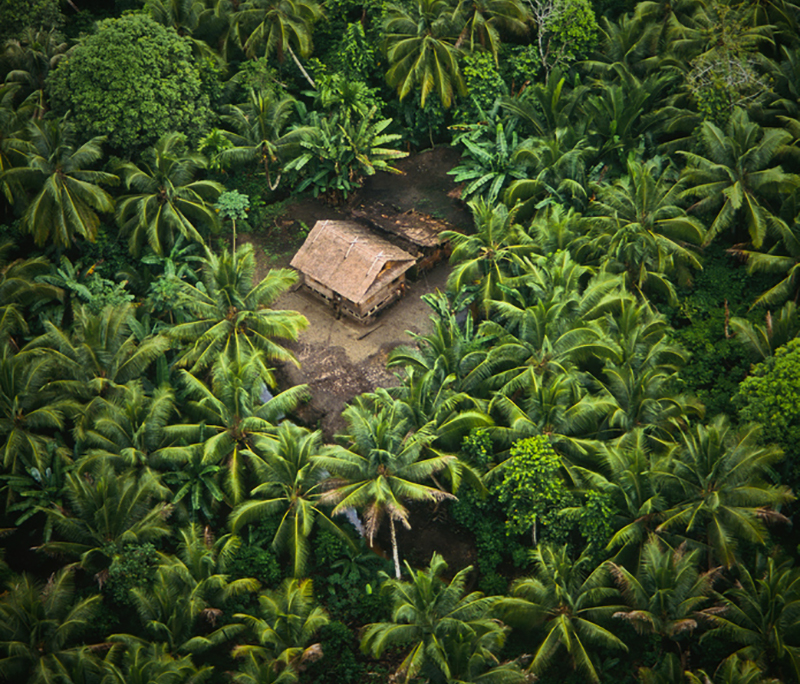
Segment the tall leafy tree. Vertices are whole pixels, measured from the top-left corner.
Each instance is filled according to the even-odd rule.
[[[203,232],[216,230],[219,221],[212,205],[225,188],[215,181],[194,179],[198,171],[206,167],[208,161],[202,154],[186,151],[186,136],[175,132],[163,135],[154,146],[146,150],[141,163],[126,162],[118,166],[129,194],[121,197],[117,205],[116,217],[123,234],[129,234],[129,249],[132,254],[138,254],[145,241],[156,254],[162,255],[172,247],[178,234],[204,245]]]
[[[6,169],[1,178],[7,183],[19,182],[30,189],[33,195],[22,216],[22,226],[40,246],[49,242],[61,248],[70,247],[78,236],[94,242],[100,223],[99,213],[111,213],[114,207],[112,198],[100,185],[116,185],[118,176],[89,168],[102,158],[103,137],[95,137],[78,147],[75,146],[75,129],[66,118],[30,122],[28,137],[20,148],[27,165]]]

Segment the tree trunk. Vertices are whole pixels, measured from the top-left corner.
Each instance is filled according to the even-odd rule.
[[[395,567],[396,579],[401,579],[401,571],[399,561],[399,556],[396,537],[395,524],[394,518],[390,516],[390,525],[392,548],[394,565]]]
[[[290,45],[287,42],[287,49],[290,55],[302,74],[312,87],[312,88],[316,89],[316,86],[313,80],[304,68],[297,57]]]
[[[236,260],[235,259],[236,245],[236,222],[235,218],[232,218],[232,259]]]

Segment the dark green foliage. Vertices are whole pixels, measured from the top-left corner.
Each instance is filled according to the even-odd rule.
[[[233,578],[255,577],[265,587],[275,587],[279,583],[283,576],[282,570],[275,554],[268,545],[264,546],[243,543],[237,550],[230,564],[229,570]]]
[[[465,123],[475,123],[478,116],[490,110],[498,98],[509,94],[507,86],[490,54],[483,52],[476,52],[465,56],[464,61],[463,71],[469,94],[469,102],[460,104],[457,109],[456,119]]]
[[[476,568],[479,573],[478,587],[487,595],[505,593],[508,587],[508,579],[499,572],[506,569],[510,566],[522,567],[527,564],[527,550],[516,537],[508,538],[504,524],[502,507],[494,496],[481,497],[473,488],[461,488],[457,502],[450,503],[448,509],[455,523],[467,530],[474,536],[477,557]]]
[[[86,135],[107,135],[110,143],[121,156],[129,156],[154,143],[164,134],[176,131],[186,133],[194,141],[207,129],[212,116],[200,71],[192,56],[190,43],[177,35],[176,31],[164,27],[143,15],[128,15],[119,19],[111,19],[100,22],[96,33],[77,46],[48,79],[48,91],[56,109],[70,112]]]
[[[777,443],[785,450],[786,456],[792,459],[800,455],[800,385],[800,339],[795,339],[775,351],[774,356],[755,366],[749,376],[742,381],[735,399],[741,421],[762,423],[764,429],[764,441]]]
[[[680,375],[686,391],[697,396],[706,405],[706,414],[733,413],[731,399],[755,358],[734,338],[734,330],[730,327],[727,338],[725,332],[726,318],[760,315],[747,313],[756,293],[765,290],[766,276],[749,276],[745,270],[719,247],[712,245],[704,250],[703,271],[698,274],[691,290],[687,290],[676,308],[663,307],[662,311],[667,315],[675,329],[672,335],[690,354],[690,360]]]
[[[120,605],[130,607],[134,605],[130,594],[131,590],[136,588],[143,589],[148,587],[154,579],[159,561],[158,551],[151,542],[136,544],[128,544],[124,546],[122,552],[114,555],[112,562],[108,570],[108,579],[103,585],[103,593],[111,600]]]
[[[59,0],[0,0],[0,42],[15,36],[27,27],[46,30],[53,28],[58,28],[64,23],[64,17],[61,12]]]
[[[259,522],[249,525],[243,534],[242,542],[233,555],[228,564],[228,571],[232,578],[245,578],[252,577],[261,582],[263,588],[272,588],[277,586],[284,576],[276,555],[270,546],[281,520],[273,516],[263,518]]]
[[[318,596],[328,609],[331,615],[349,624],[363,624],[389,612],[389,599],[379,591],[380,581],[379,573],[390,568],[389,562],[383,559],[374,552],[361,545],[357,550],[348,545],[340,536],[322,529],[315,537],[313,545],[316,571],[322,575],[318,584]]]
[[[309,681],[315,684],[356,684],[367,680],[367,668],[358,655],[358,638],[349,627],[340,621],[332,621],[320,629],[319,639],[324,657],[309,668],[307,676]]]
[[[596,490],[588,490],[586,494],[578,515],[577,524],[579,531],[590,547],[598,551],[605,547],[613,533],[612,520],[617,511],[609,495]]]

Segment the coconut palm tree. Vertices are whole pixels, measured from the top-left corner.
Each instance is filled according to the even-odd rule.
[[[675,181],[677,174],[659,158],[643,163],[630,159],[627,166],[627,175],[609,185],[600,186],[597,199],[592,205],[588,248],[605,260],[611,269],[623,272],[629,287],[642,296],[645,289],[655,289],[665,294],[670,301],[675,302],[677,297],[670,277],[677,277],[679,281],[686,282],[690,279],[690,269],[702,269],[698,255],[690,246],[702,243],[705,230],[698,220],[688,216],[678,201],[681,185]]]
[[[800,316],[797,305],[789,300],[773,316],[771,311],[766,311],[764,326],[743,318],[731,317],[730,326],[735,332],[738,341],[756,357],[761,361],[765,360],[774,355],[774,351],[800,335]]]
[[[599,682],[596,665],[593,661],[591,649],[595,644],[610,649],[628,651],[627,645],[600,623],[619,609],[617,590],[607,585],[607,569],[601,565],[586,573],[595,563],[585,551],[575,562],[570,557],[567,547],[555,548],[541,544],[531,553],[535,568],[533,576],[515,581],[512,587],[513,597],[502,599],[498,604],[498,611],[509,624],[530,629],[541,626],[544,636],[534,655],[528,670],[537,675],[552,666],[559,652],[565,650],[574,669],[581,672],[590,682]]]
[[[148,395],[139,379],[126,384],[125,392],[112,399],[101,398],[95,412],[96,416],[84,432],[81,446],[87,450],[80,463],[80,470],[91,470],[99,462],[111,462],[119,472],[128,468],[147,469],[153,465],[154,457],[165,442],[164,429],[176,415],[174,390],[165,384]]]
[[[9,259],[14,247],[13,241],[8,240],[0,241],[0,341],[15,332],[27,332],[28,328],[24,313],[27,306],[47,299],[62,298],[64,293],[58,288],[38,280],[38,278],[49,271],[49,261],[43,257]]]
[[[534,137],[545,138],[553,136],[557,130],[573,128],[580,137],[585,133],[585,123],[582,123],[580,114],[583,101],[590,90],[588,86],[571,87],[567,82],[567,78],[557,65],[548,73],[545,81],[532,83],[516,96],[508,96],[501,99],[501,106],[507,111],[522,119]]]
[[[517,274],[517,258],[534,252],[535,246],[516,221],[516,210],[509,210],[503,205],[492,205],[480,199],[468,204],[473,214],[476,232],[472,236],[452,231],[442,231],[441,236],[453,245],[450,261],[454,266],[447,283],[448,290],[458,293],[470,287],[478,291],[478,304],[487,315],[492,300],[503,300],[505,296],[502,287],[510,276]]]
[[[469,41],[469,48],[471,52],[478,48],[490,52],[497,64],[502,32],[521,36],[528,32],[528,23],[529,13],[524,3],[519,0],[468,0],[462,8],[466,16],[463,28],[456,43],[456,48]]]
[[[163,25],[174,29],[178,35],[190,42],[194,56],[199,60],[206,59],[221,61],[220,57],[207,42],[194,36],[201,27],[208,12],[207,2],[203,0],[146,0],[145,8],[156,22]]]
[[[46,30],[29,27],[21,32],[18,38],[8,40],[5,45],[5,58],[14,67],[5,75],[5,83],[10,87],[12,95],[17,102],[30,97],[34,103],[33,118],[40,120],[47,111],[45,92],[47,76],[68,53],[68,42],[61,40],[55,29]]]
[[[107,684],[162,684],[187,684],[203,681],[211,674],[212,666],[197,668],[192,662],[190,656],[176,657],[171,654],[166,644],[148,642],[137,638],[124,635],[116,635],[108,640],[114,644],[103,659],[103,668],[106,674],[103,681]]]
[[[84,667],[98,671],[100,663],[84,644],[84,635],[91,628],[99,613],[102,601],[102,596],[96,593],[79,600],[74,583],[74,568],[68,566],[50,576],[46,583],[41,583],[26,573],[12,583],[0,602],[0,677],[7,681],[23,684],[46,684],[50,682],[73,681],[64,677],[65,673],[80,663]]]
[[[410,582],[386,577],[382,590],[388,593],[393,603],[391,621],[370,624],[365,627],[362,639],[362,650],[370,652],[375,657],[379,657],[388,649],[409,648],[394,676],[396,681],[407,683],[418,677],[444,677],[446,682],[461,681],[451,667],[456,664],[456,652],[460,644],[482,642],[483,652],[478,648],[471,654],[490,658],[502,647],[507,629],[492,616],[491,611],[498,597],[486,597],[480,592],[466,593],[466,585],[472,566],[462,569],[447,583],[443,577],[448,565],[439,554],[434,552],[428,567],[423,570],[415,570],[405,563]]]
[[[698,198],[689,211],[712,212],[715,216],[706,234],[705,244],[709,243],[726,228],[736,230],[739,225],[746,226],[753,246],[760,249],[771,227],[780,221],[777,210],[778,204],[769,200],[779,200],[783,192],[792,190],[800,184],[800,177],[786,172],[776,162],[776,157],[791,140],[791,134],[784,129],[764,128],[750,120],[745,110],[737,107],[732,114],[724,131],[708,120],[700,126],[699,138],[704,149],[704,155],[690,152],[682,152],[688,163],[684,175],[687,187],[682,196]]]
[[[721,596],[724,610],[708,616],[714,627],[704,639],[720,636],[740,646],[736,653],[740,656],[754,661],[769,674],[777,675],[782,681],[800,677],[800,574],[789,562],[782,562],[774,558],[760,556],[752,569],[742,565],[737,566],[736,573],[737,582]]]
[[[248,490],[246,462],[250,462],[251,468],[259,467],[258,438],[268,438],[275,432],[277,423],[285,414],[294,410],[308,393],[307,385],[293,387],[267,400],[261,399],[267,383],[259,353],[240,360],[230,360],[221,354],[211,371],[211,383],[207,384],[187,371],[181,369],[180,376],[188,399],[185,414],[190,422],[166,426],[163,431],[166,438],[174,443],[181,442],[188,446],[168,446],[159,450],[158,458],[180,468],[189,462],[194,466],[218,466],[222,486],[234,506],[242,503]],[[194,451],[203,456],[198,464]]]
[[[269,307],[297,280],[297,272],[286,269],[272,270],[259,282],[254,282],[256,264],[252,244],[246,244],[239,247],[233,255],[226,251],[218,255],[208,250],[202,268],[202,284],[194,285],[182,282],[179,297],[195,318],[191,321],[175,326],[170,333],[177,340],[191,344],[180,357],[179,365],[189,366],[192,372],[207,368],[215,362],[220,353],[230,359],[242,360],[260,351],[263,362],[282,361],[297,362],[291,353],[273,340],[277,338],[296,341],[300,332],[308,326],[308,320],[297,312],[276,310]],[[266,378],[270,385],[275,383],[269,374]]]
[[[399,522],[407,529],[411,528],[406,501],[430,501],[434,503],[454,496],[440,489],[421,483],[450,465],[456,457],[433,452],[428,448],[435,438],[435,433],[425,428],[413,433],[410,419],[402,404],[374,406],[360,398],[346,408],[342,414],[348,426],[345,436],[349,447],[334,447],[326,454],[316,458],[319,467],[329,472],[328,489],[321,497],[321,503],[334,505],[333,516],[350,509],[360,510],[364,515],[367,540],[371,544],[384,517],[389,518],[396,577],[400,579],[400,565],[394,523]]]
[[[764,672],[760,666],[751,660],[745,660],[734,654],[723,661],[716,670],[713,679],[702,669],[696,673],[685,672],[688,684],[705,684],[712,682],[719,684],[781,684],[778,679],[768,679],[764,677]]]
[[[319,501],[322,491],[320,484],[324,476],[315,458],[323,451],[321,432],[311,432],[284,420],[270,439],[258,439],[258,449],[261,460],[252,462],[256,477],[261,483],[250,491],[249,499],[231,512],[230,521],[231,529],[235,534],[244,525],[272,516],[280,517],[280,522],[273,540],[273,546],[279,550],[285,547],[292,560],[292,569],[295,577],[302,577],[306,569],[309,551],[308,539],[317,524],[345,538],[344,534],[319,506]]]
[[[630,561],[632,556],[638,559],[646,539],[653,536],[665,503],[661,494],[649,474],[654,458],[644,428],[637,428],[613,444],[604,442],[595,456],[597,468],[572,468],[588,486],[609,495],[618,514],[613,522],[614,532],[606,546],[609,551],[618,550],[613,560],[617,563],[627,562],[628,567],[637,567],[639,560]]]
[[[100,185],[115,185],[118,181],[117,175],[89,169],[102,158],[103,137],[94,137],[79,147],[75,147],[75,130],[66,117],[61,118],[29,122],[27,139],[18,147],[26,161],[26,165],[7,169],[2,173],[2,180],[7,183],[19,183],[32,191],[33,195],[22,216],[22,228],[32,234],[37,245],[41,246],[49,242],[60,248],[70,247],[77,235],[94,242],[100,222],[97,212],[110,214],[114,207],[112,198]]]
[[[556,129],[549,136],[531,138],[521,144],[513,157],[514,163],[528,167],[527,178],[512,181],[503,199],[508,206],[520,205],[517,209],[520,217],[531,217],[543,206],[558,206],[584,209],[589,199],[587,165],[596,150],[589,145],[588,140],[576,127],[570,126]]]
[[[306,663],[317,659],[322,655],[319,643],[311,643],[319,630],[329,622],[328,614],[317,602],[313,594],[313,582],[309,579],[286,579],[278,589],[262,592],[259,596],[256,614],[237,613],[233,616],[242,621],[246,632],[255,639],[258,645],[237,645],[233,651],[234,657],[254,655],[274,659],[278,669],[286,668],[296,672]]]
[[[11,345],[5,343],[0,354],[0,452],[4,469],[10,473],[20,473],[30,466],[44,472],[50,460],[50,450],[54,448],[58,457],[66,462],[70,460],[68,452],[63,446],[58,446],[52,439],[53,433],[65,429],[66,418],[78,410],[78,405],[72,400],[45,388],[52,375],[52,365],[48,359],[34,354],[15,353]]]
[[[454,392],[468,395],[474,399],[484,399],[488,396],[480,393],[480,386],[471,382],[471,371],[485,359],[487,349],[493,341],[491,337],[482,335],[470,316],[466,316],[462,324],[459,319],[459,298],[452,305],[446,293],[425,294],[420,298],[434,311],[429,317],[432,323],[432,331],[425,335],[410,333],[414,346],[402,346],[394,348],[388,355],[387,368],[401,367],[408,372],[421,374],[426,378],[430,372],[448,379]]]
[[[173,656],[200,653],[213,646],[223,643],[240,631],[237,627],[226,625],[215,627],[228,601],[259,590],[259,582],[252,578],[229,579],[226,573],[227,565],[240,543],[238,538],[228,535],[215,541],[209,537],[208,530],[193,524],[181,530],[177,556],[163,557],[152,584],[146,587],[138,587],[131,590],[132,598],[149,638],[165,644],[166,651]],[[117,640],[127,635],[116,635]]]
[[[119,165],[118,172],[122,175],[126,189],[131,193],[120,198],[117,204],[116,218],[123,234],[127,234],[130,252],[137,256],[145,241],[156,254],[163,255],[175,243],[177,233],[204,245],[202,232],[213,231],[218,228],[218,219],[213,204],[224,190],[222,184],[209,180],[195,180],[196,173],[207,166],[207,160],[203,155],[186,151],[186,136],[174,132],[163,135],[155,146],[146,150],[141,163],[126,162]]]
[[[492,429],[492,437],[500,448],[507,449],[520,439],[546,434],[556,452],[576,462],[594,451],[597,433],[610,408],[608,401],[589,392],[581,381],[581,375],[572,369],[546,378],[533,374],[525,388],[508,396],[502,392],[496,392],[489,403],[488,412],[496,424]],[[489,477],[493,477],[494,471],[490,471]]]
[[[680,434],[677,446],[653,467],[653,476],[662,485],[669,506],[657,531],[674,531],[689,540],[699,542],[708,549],[710,566],[712,555],[729,569],[736,562],[738,541],[742,540],[762,546],[769,541],[765,522],[783,519],[779,507],[795,499],[789,487],[769,483],[770,467],[783,456],[778,448],[759,444],[760,426],[749,425],[736,432],[725,416],[719,415],[709,425],[699,425]]]
[[[257,162],[261,164],[270,189],[276,190],[281,180],[280,162],[295,150],[300,150],[299,143],[312,135],[312,129],[308,127],[293,127],[287,130],[295,111],[296,102],[294,98],[282,95],[271,89],[258,91],[251,89],[247,102],[229,107],[222,120],[233,130],[224,132],[232,146],[219,152],[219,160],[224,164],[230,163]],[[271,170],[277,167],[278,173],[273,183]]]
[[[610,561],[608,567],[628,607],[615,613],[613,617],[627,621],[640,633],[658,635],[664,644],[671,644],[680,658],[683,669],[686,669],[686,653],[680,639],[682,635],[690,635],[716,610],[709,605],[715,580],[719,577],[721,568],[715,568],[701,574],[698,568],[699,550],[689,551],[682,545],[675,549],[668,548],[656,536],[651,536],[643,546],[638,567],[635,573]]]
[[[26,163],[24,152],[26,132],[29,119],[23,112],[23,107],[17,108],[13,106],[13,93],[9,93],[8,89],[0,87],[0,190],[9,204],[14,205],[23,200],[25,196],[24,189],[19,180],[8,179],[5,174],[7,170],[17,167],[24,167]]]
[[[427,97],[432,93],[436,94],[445,108],[451,106],[455,94],[466,95],[466,85],[458,63],[461,50],[456,44],[456,39],[464,25],[460,6],[455,8],[445,0],[416,0],[408,5],[389,5],[384,26],[386,51],[389,67],[386,77],[389,85],[396,88],[401,101],[415,88],[420,88],[421,105],[424,109]]]
[[[129,303],[115,306],[110,305],[94,315],[84,305],[76,309],[73,330],[68,333],[49,322],[45,322],[45,333],[31,341],[25,349],[31,353],[42,354],[57,370],[49,385],[55,392],[71,397],[84,405],[77,426],[79,437],[106,401],[120,398],[125,392],[128,384],[139,380],[148,367],[169,348],[169,340],[163,335],[150,336],[140,343],[131,331],[131,321],[135,307]]]
[[[312,87],[316,85],[302,66],[295,52],[295,47],[302,57],[308,57],[312,50],[312,28],[314,23],[323,16],[320,5],[313,0],[246,0],[232,16],[233,28],[238,43],[249,59],[261,54],[266,58],[274,54],[279,62],[283,62],[287,51]]]
[[[79,565],[88,571],[96,572],[98,581],[102,581],[115,553],[120,552],[125,544],[153,541],[168,536],[171,530],[166,522],[172,507],[160,501],[166,493],[153,476],[146,474],[138,478],[130,473],[120,475],[108,464],[103,464],[91,475],[71,472],[66,475],[66,507],[54,507],[45,511],[52,519],[56,532],[64,541],[48,541],[39,548],[48,553],[58,553],[77,558]]]
[[[778,274],[784,276],[778,283],[757,297],[753,306],[759,305],[764,306],[775,305],[789,299],[796,303],[800,297],[800,226],[796,223],[790,227],[778,220],[773,226],[779,239],[768,251],[746,250],[732,247],[728,252],[746,260],[749,274],[760,272]]]

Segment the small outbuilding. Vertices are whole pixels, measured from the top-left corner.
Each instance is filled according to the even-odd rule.
[[[417,259],[417,273],[424,273],[441,261],[448,258],[450,254],[450,244],[440,236],[444,230],[453,230],[452,226],[427,214],[413,210],[398,212],[376,201],[368,207],[351,211],[353,217],[365,223],[379,234],[385,235],[387,239],[411,254]]]
[[[301,275],[301,283],[307,290],[331,304],[338,315],[344,314],[366,324],[379,312],[405,294],[405,273],[415,265],[416,258],[399,247],[371,232],[368,228],[352,221],[323,220],[316,223],[303,244],[290,263]]]

